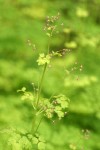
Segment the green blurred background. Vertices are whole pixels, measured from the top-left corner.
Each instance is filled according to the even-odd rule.
[[[47,142],[47,150],[75,150],[75,147],[72,145],[76,145],[76,150],[100,150],[100,83],[99,79],[100,75],[100,9],[100,0],[29,0],[0,0],[0,130],[9,127],[13,126],[19,128],[23,128],[27,129],[30,128],[31,121],[32,117],[32,109],[30,105],[28,105],[20,100],[20,95],[16,91],[25,85],[29,91],[33,89],[31,83],[34,82],[37,86],[38,77],[41,72],[42,71],[38,69],[36,61],[37,57],[40,52],[45,52],[47,48],[47,44],[48,40],[43,29],[44,24],[46,16],[56,15],[59,11],[61,15],[60,21],[64,24],[62,32],[53,37],[51,44],[51,50],[58,50],[63,48],[67,48],[71,49],[71,52],[62,58],[54,58],[52,61],[52,67],[48,69],[45,77],[45,81],[43,86],[42,95],[48,97],[55,93],[57,94],[62,93],[69,97],[71,101],[68,115],[61,121],[56,123],[53,126],[52,121],[45,120],[41,125],[39,132],[43,134]],[[4,134],[0,134],[0,150],[8,149],[6,142],[7,136]],[[83,65],[83,71],[81,72],[78,70],[69,74],[66,69],[70,70],[75,62],[76,60],[79,65]],[[35,52],[26,44],[29,38],[36,46],[37,50]],[[88,140],[82,138],[82,130],[86,130],[86,129],[90,131],[90,135]],[[79,79],[77,81],[77,75]]]

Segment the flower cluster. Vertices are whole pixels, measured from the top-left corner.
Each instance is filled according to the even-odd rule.
[[[44,27],[44,31],[46,31],[46,35],[50,37],[51,37],[53,33],[57,28],[57,21],[59,20],[60,16],[59,12],[56,16],[50,16],[52,17],[48,16],[47,15],[46,22],[46,23]],[[63,25],[63,24],[64,23],[60,24]]]
[[[90,136],[90,131],[87,129],[84,130],[83,128],[82,132],[83,134],[83,138],[86,140],[88,140]]]
[[[46,116],[46,117],[52,119],[50,118],[54,118],[56,117],[60,119],[64,117],[66,115],[69,105],[70,100],[65,96],[65,95],[61,94],[57,96],[53,96],[51,100],[45,98],[41,98],[41,102],[40,100],[39,103],[37,111],[36,116],[40,115],[41,113],[45,114],[43,115]],[[36,103],[35,96],[30,92],[26,91],[26,88],[24,87],[20,90],[17,91],[20,92],[20,91],[23,92],[22,99],[23,100],[29,100],[29,101],[32,105],[35,110],[36,108]]]
[[[33,43],[29,40],[27,40],[27,42],[28,46],[29,46],[34,50],[36,50],[36,48],[35,44],[31,44]]]
[[[71,51],[70,50],[70,49],[63,48],[63,49],[57,51],[53,51],[51,52],[51,56],[62,56]]]
[[[42,99],[39,105],[40,105],[41,108],[40,113],[43,112],[46,117],[52,119],[50,118],[58,117],[60,119],[64,117],[66,115],[68,108],[70,100],[64,95],[63,95],[59,94],[61,95],[55,96],[52,98],[52,102],[48,101],[48,99]]]
[[[38,60],[37,59],[38,65],[43,65],[47,63],[48,65],[50,62],[50,60],[51,58],[49,54],[45,55],[43,52],[41,55],[40,53]]]
[[[46,20],[46,24],[44,28],[44,30],[50,30],[55,29],[55,26],[54,26],[58,19],[59,19],[60,15],[59,12],[56,16],[50,16],[52,17],[48,16],[47,16]]]

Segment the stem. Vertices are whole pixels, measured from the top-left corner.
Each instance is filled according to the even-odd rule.
[[[39,122],[35,131],[34,130],[34,135],[36,133],[42,121],[43,117],[44,116],[42,116]]]
[[[41,117],[40,115],[36,115],[36,112],[33,118],[32,124],[31,133],[34,135],[37,131],[42,121],[43,117],[44,116]]]
[[[34,134],[35,127],[36,119],[36,112],[34,112],[34,116],[32,122],[31,133]]]
[[[42,85],[45,73],[47,66],[47,62],[44,66],[44,68],[41,79],[39,86],[39,89],[37,97],[37,102],[36,106],[38,106],[40,95],[42,87]],[[53,31],[52,29],[48,42],[48,49],[47,54],[49,54],[50,46],[50,42]]]
[[[47,65],[47,62],[44,66],[44,68],[41,79],[39,87],[38,96],[37,94],[38,98],[37,96],[37,102],[36,106],[38,106],[40,95],[42,87],[42,85],[45,73]]]
[[[50,45],[51,35],[50,36],[48,42],[48,49],[47,54],[49,54]]]
[[[50,34],[50,36],[48,42],[48,49],[47,54],[49,54],[50,47],[51,37],[53,33],[53,29]]]
[[[43,117],[43,115],[41,118],[37,126],[37,128],[36,125],[37,118],[36,114],[39,102],[40,98],[41,91],[44,77],[46,71],[47,65],[47,63],[45,63],[43,71],[39,85],[38,89],[37,98],[36,109],[34,113],[33,121],[32,122],[32,126],[31,130],[32,134],[35,134],[37,131],[42,121]],[[47,54],[49,54],[50,46],[50,42],[52,34],[53,31],[52,30],[50,37],[49,38],[48,45],[48,49]],[[36,128],[35,130],[35,126]]]
[[[44,66],[44,68],[41,79],[39,87],[38,96],[37,94],[37,99],[36,110],[35,110],[33,119],[32,124],[31,132],[34,134],[37,130],[39,127],[42,120],[42,118],[39,124],[36,129],[35,129],[37,117],[36,114],[39,101],[40,97],[41,89],[42,89],[42,85],[45,73],[47,65],[47,62]]]

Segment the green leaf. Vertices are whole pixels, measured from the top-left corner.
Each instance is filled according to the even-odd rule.
[[[20,90],[17,90],[17,92],[22,92],[20,91],[25,92],[26,91],[26,87],[24,87]]]
[[[38,144],[38,149],[41,150],[45,150],[45,144],[46,143],[40,142]]]
[[[33,136],[30,134],[28,134],[28,138],[31,139],[33,139]]]
[[[60,111],[61,109],[61,107],[60,106],[56,106],[55,109],[55,111]]]
[[[57,114],[60,119],[63,117],[64,117],[64,112],[60,111],[56,111]]]
[[[22,148],[30,149],[31,147],[31,143],[27,137],[25,136],[24,136],[19,140],[19,144],[20,144]]]
[[[68,108],[69,104],[68,102],[64,101],[62,101],[61,106],[63,109]]]
[[[25,92],[21,98],[23,100],[27,100],[27,99],[32,101],[34,97],[32,93],[30,92]]]
[[[51,109],[48,108],[46,111],[46,115],[48,118],[52,118],[53,117],[53,113],[52,115]]]
[[[41,55],[40,53],[38,60],[37,59],[38,65],[44,65],[45,63],[49,64],[50,62],[50,57],[51,59],[50,55],[46,55],[46,57],[43,52]]]
[[[39,138],[40,143],[41,142],[45,142],[44,138],[41,136]]]
[[[33,144],[37,144],[38,142],[38,138],[34,137],[32,139]]]
[[[49,38],[51,36],[50,33],[46,33],[46,34]]]
[[[24,93],[26,91],[26,87],[23,87],[22,90]]]

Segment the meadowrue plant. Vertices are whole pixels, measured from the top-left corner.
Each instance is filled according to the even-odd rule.
[[[46,24],[44,28],[44,32],[45,30],[47,37],[48,35],[48,48],[46,53],[40,53],[38,58],[36,61],[39,67],[41,66],[43,68],[43,72],[41,73],[41,77],[39,82],[37,90],[34,90],[34,92],[27,91],[26,87],[24,87],[16,92],[22,92],[22,97],[20,98],[24,101],[28,101],[32,106],[33,110],[33,115],[32,126],[30,130],[29,131],[25,131],[16,129],[13,129],[7,130],[7,133],[10,133],[11,136],[10,137],[8,143],[11,150],[38,150],[45,150],[46,148],[46,142],[44,138],[38,133],[38,130],[44,117],[45,117],[52,120],[58,119],[60,120],[67,114],[70,100],[66,96],[61,93],[62,94],[52,96],[49,98],[45,97],[41,97],[42,86],[44,81],[45,74],[47,67],[55,56],[60,57],[64,55],[65,53],[71,51],[69,50],[64,48],[61,50],[54,52],[56,51],[50,51],[50,42],[52,37],[55,32],[58,32],[58,21],[60,17],[60,15],[58,12],[57,16],[53,16],[49,17],[49,15],[46,19]],[[32,47],[34,50],[36,49],[35,45],[30,42],[30,40],[28,40],[28,45]],[[63,26],[63,23],[61,23],[60,26]]]

